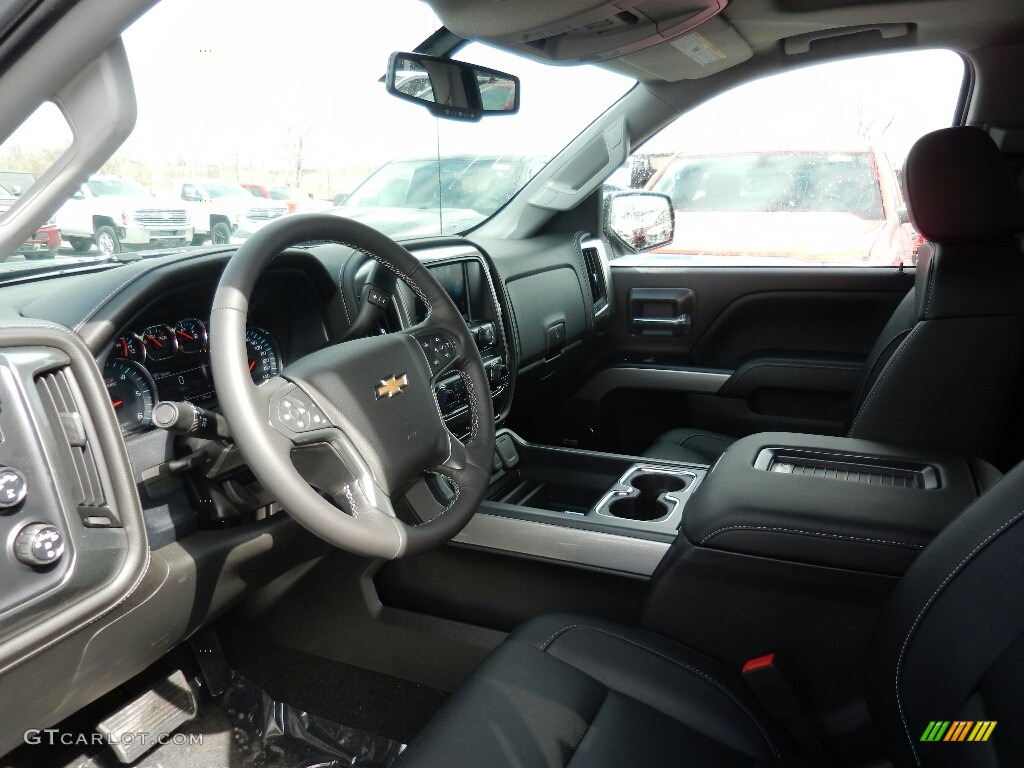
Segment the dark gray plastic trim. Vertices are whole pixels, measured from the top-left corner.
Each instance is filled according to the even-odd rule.
[[[143,517],[124,443],[99,371],[89,351],[78,337],[59,325],[26,322],[0,325],[0,349],[27,347],[49,347],[65,355],[81,391],[82,401],[79,405],[92,421],[93,432],[90,436],[96,452],[103,457],[110,482],[109,492],[123,524],[126,549],[124,563],[118,572],[89,594],[69,604],[56,593],[55,598],[41,603],[38,616],[29,626],[0,644],[0,673],[5,672],[105,614],[127,598],[138,585],[146,569],[149,556]],[[70,510],[68,516],[77,515],[77,511]]]

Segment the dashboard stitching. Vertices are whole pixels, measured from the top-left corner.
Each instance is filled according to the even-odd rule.
[[[124,288],[132,282],[150,274],[159,269],[166,267],[170,263],[181,263],[177,260],[169,263],[157,263],[143,269],[126,280],[119,285],[96,304],[80,322],[75,326],[74,330],[77,334],[96,314],[107,302]],[[206,254],[194,254],[180,260],[183,261],[194,259]]]
[[[549,648],[554,641],[560,637],[575,629],[589,629],[596,632],[614,637],[627,643],[643,649],[706,680],[716,686],[742,710],[759,731],[775,757],[779,756],[779,751],[760,722],[755,716],[726,685],[716,679],[706,672],[677,659],[673,658],[649,645],[630,638],[624,635],[591,625],[579,624],[572,624],[557,631],[540,646],[540,650],[546,653],[550,653]]]
[[[854,536],[818,531],[812,531],[782,527],[742,525],[734,525],[720,528],[704,537],[700,543],[704,544],[717,535],[728,532],[745,530],[796,534],[853,541],[866,543],[892,545],[921,550],[924,546],[901,541],[878,539]]]

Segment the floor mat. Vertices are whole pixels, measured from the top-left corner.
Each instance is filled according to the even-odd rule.
[[[333,722],[273,699],[266,692],[238,673],[233,673],[231,686],[217,699],[203,696],[197,716],[133,764],[133,768],[338,768],[343,765],[358,768],[390,768],[405,747],[401,743]],[[113,768],[121,765],[109,748],[90,745],[84,749],[74,744],[60,744],[61,740],[83,742],[77,736],[92,738],[92,734],[65,732],[59,726],[55,744],[48,744],[44,733],[42,744],[22,746],[2,759],[3,765],[22,767],[43,766],[50,768]]]
[[[215,628],[231,667],[256,682],[274,697],[342,724],[408,744],[448,698],[448,694],[428,686],[314,655],[264,639],[229,622],[223,620]]]

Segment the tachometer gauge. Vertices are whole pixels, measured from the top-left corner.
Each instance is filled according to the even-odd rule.
[[[149,358],[155,361],[162,361],[174,357],[178,351],[178,342],[174,330],[167,325],[153,325],[145,329],[141,334],[144,341],[147,354]]]
[[[147,357],[145,345],[142,338],[136,334],[126,334],[118,339],[114,344],[108,357],[127,359],[140,363],[144,363]]]
[[[206,350],[208,338],[206,325],[200,320],[193,318],[189,318],[179,321],[173,328],[178,344],[179,350],[189,354]]]
[[[151,423],[151,414],[156,401],[156,387],[147,370],[136,362],[126,359],[109,359],[104,366],[104,382],[116,414],[122,433],[127,435],[148,428]]]
[[[246,333],[246,342],[248,365],[249,371],[254,383],[258,384],[275,376],[279,373],[281,363],[276,344],[270,335],[264,330],[260,328],[250,328]]]

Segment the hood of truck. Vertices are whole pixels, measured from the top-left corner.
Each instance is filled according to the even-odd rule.
[[[869,220],[842,213],[734,212],[676,212],[674,241],[652,253],[747,257],[756,256],[792,259],[810,262],[857,262],[872,259],[874,247],[888,224],[885,220]]]
[[[461,232],[477,224],[485,218],[482,214],[471,209],[443,209],[443,225],[437,208],[428,209],[396,207],[350,207],[342,206],[329,209],[325,213],[345,217],[366,224],[393,238],[408,238],[434,236],[440,234],[452,234]]]

